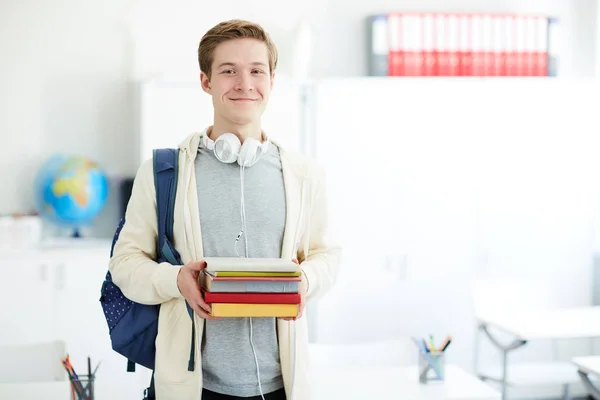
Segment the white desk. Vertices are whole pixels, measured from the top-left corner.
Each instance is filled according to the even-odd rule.
[[[71,384],[69,380],[64,381],[46,382],[7,383],[0,383],[0,399],[40,399],[42,398],[46,400],[67,400],[71,399]]]
[[[346,400],[383,399],[424,400],[500,400],[500,393],[485,383],[454,365],[447,365],[445,370],[446,378],[444,382],[433,382],[426,384],[419,384],[417,366],[402,367],[398,366],[359,368],[361,367],[331,367],[321,366],[311,367],[311,384],[313,392],[312,400],[329,400],[338,398]]]
[[[576,366],[581,379],[589,394],[591,396],[596,400],[600,400],[600,391],[596,385],[591,381],[597,381],[600,376],[600,356],[589,356],[587,357],[577,357],[572,360]]]
[[[477,316],[479,326],[475,351],[477,361],[479,346],[479,337],[481,333],[485,334],[491,342],[495,346],[502,352],[503,356],[502,372],[501,377],[493,377],[479,374],[481,379],[495,381],[502,386],[502,399],[506,399],[507,373],[507,357],[509,352],[524,346],[529,340],[550,339],[571,339],[600,337],[600,306],[566,308],[548,311],[530,312],[510,312],[493,315],[481,315]],[[514,341],[507,345],[500,343],[489,331],[489,327],[494,327],[515,337]]]

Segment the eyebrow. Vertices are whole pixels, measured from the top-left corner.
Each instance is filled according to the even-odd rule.
[[[226,66],[230,66],[232,67],[236,65],[235,63],[229,62],[224,62],[219,65],[218,68],[221,68]],[[267,67],[267,64],[266,64],[262,62],[254,62],[250,64],[254,66],[260,66]]]

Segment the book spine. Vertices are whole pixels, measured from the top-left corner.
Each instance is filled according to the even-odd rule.
[[[409,76],[413,77],[422,76],[423,58],[423,53],[421,29],[421,19],[419,14],[415,13],[407,13],[403,15],[402,24],[402,34],[404,50],[404,76]]]
[[[435,49],[437,70],[436,71],[437,76],[450,76],[449,55],[449,41],[447,25],[447,15],[443,13],[436,13],[434,17],[435,19],[434,29],[435,35]]]
[[[245,292],[264,293],[295,293],[299,292],[299,282],[283,282],[261,281],[252,282],[250,281],[212,281],[207,279],[205,283],[207,289],[212,292],[240,292],[247,293]]]
[[[298,305],[292,304],[252,304],[230,303],[216,303],[211,305],[211,315],[218,317],[294,317],[298,315]]]
[[[517,67],[517,72],[516,76],[527,76],[528,67],[527,62],[528,61],[527,54],[527,20],[525,16],[516,16],[516,34],[517,38],[516,45]]]
[[[229,292],[221,293],[215,293],[207,291],[203,289],[204,298],[207,303],[231,303],[254,304],[300,304],[301,300],[301,296],[300,293],[233,293]]]
[[[423,30],[422,34],[423,38],[423,56],[424,60],[423,67],[423,76],[437,76],[437,61],[435,29],[435,16],[431,13],[425,13],[420,16],[423,22],[422,23]]]
[[[448,36],[448,75],[451,76],[460,76],[460,16],[455,14],[447,14],[445,25]]]
[[[387,22],[388,46],[388,76],[404,76],[404,38],[402,34],[402,14],[398,13],[392,13],[388,15]]]
[[[559,66],[560,56],[558,52],[560,35],[559,20],[555,18],[549,18],[548,21],[547,44],[548,59],[547,76],[553,77],[557,77],[559,73]]]
[[[485,35],[483,21],[484,23],[483,16],[475,13],[471,18],[471,33],[473,42],[472,55],[472,76],[484,76],[485,72],[485,62],[484,53]]]
[[[494,52],[494,30],[493,15],[489,14],[485,14],[481,16],[482,20],[483,40],[482,47],[483,45],[482,53],[483,63],[481,76],[494,76],[495,55]]]
[[[460,14],[459,19],[460,30],[459,49],[459,71],[460,76],[473,76],[473,37],[472,18],[470,14]]]
[[[371,76],[388,76],[389,72],[388,53],[389,55],[388,34],[388,19],[386,15],[375,15],[367,18],[367,33],[368,75]]]
[[[517,19],[516,15],[513,14],[506,16],[505,26],[506,44],[505,75],[511,77],[518,76],[519,68],[518,46],[517,23]]]

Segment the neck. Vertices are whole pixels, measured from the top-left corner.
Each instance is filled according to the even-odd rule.
[[[214,141],[221,135],[225,133],[231,133],[237,136],[242,144],[246,138],[253,138],[262,142],[263,138],[261,126],[260,122],[249,124],[236,124],[229,121],[220,121],[215,117],[214,125],[208,129],[208,136]]]

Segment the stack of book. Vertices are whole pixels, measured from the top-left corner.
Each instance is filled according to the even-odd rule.
[[[299,266],[293,262],[281,259],[239,258],[206,258],[207,267],[204,271],[201,290],[205,300],[210,305],[212,310],[211,315],[218,317],[297,317],[301,298],[300,292],[301,271]]]

